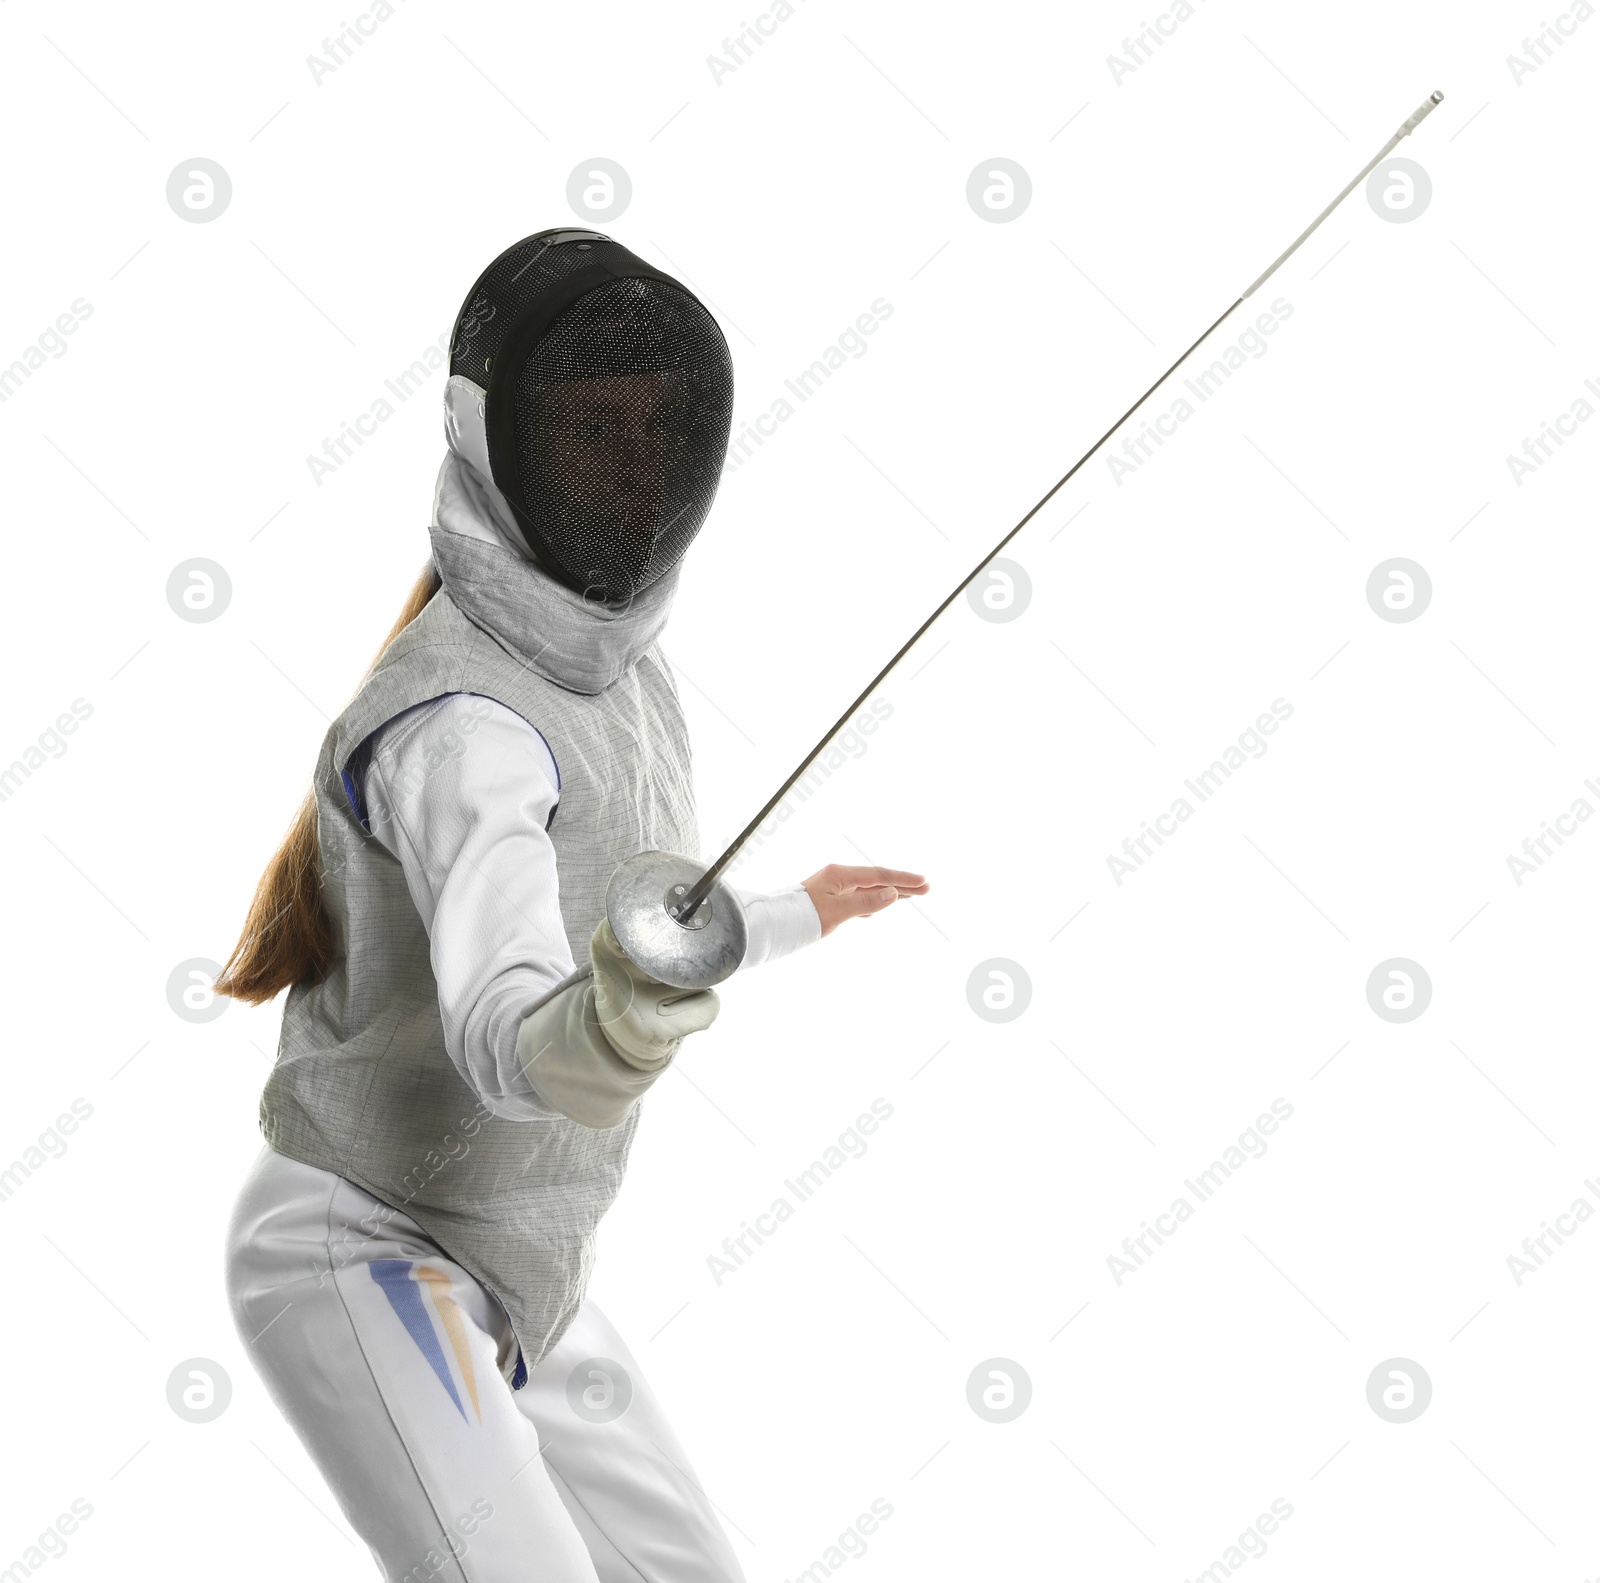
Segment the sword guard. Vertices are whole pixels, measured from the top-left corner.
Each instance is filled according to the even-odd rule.
[[[720,878],[690,917],[678,921],[669,910],[710,867],[680,854],[647,851],[618,864],[607,887],[606,913],[622,950],[638,966],[662,982],[683,990],[707,989],[731,976],[743,962],[749,939],[747,918],[735,892]]]

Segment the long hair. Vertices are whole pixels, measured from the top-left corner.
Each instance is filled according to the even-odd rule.
[[[314,790],[307,793],[284,840],[268,864],[258,884],[239,939],[214,986],[216,993],[253,1004],[263,1004],[294,984],[318,984],[335,965],[335,947],[331,926],[321,899],[321,859],[317,831],[317,808]],[[410,592],[396,622],[367,670],[368,676],[399,633],[423,611],[442,583],[431,560]]]

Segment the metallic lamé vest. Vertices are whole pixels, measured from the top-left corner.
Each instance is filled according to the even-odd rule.
[[[314,776],[324,901],[337,947],[337,965],[322,983],[289,991],[278,1056],[261,1101],[262,1131],[276,1151],[347,1178],[410,1218],[505,1305],[530,1369],[553,1347],[578,1311],[589,1275],[596,1224],[616,1196],[639,1115],[637,1104],[619,1126],[602,1132],[561,1117],[523,1120],[495,1117],[454,1068],[446,1049],[425,926],[410,898],[401,865],[364,827],[361,788],[365,748],[382,725],[410,707],[447,694],[483,694],[518,713],[545,736],[558,766],[561,796],[548,833],[555,848],[562,918],[574,962],[584,964],[614,865],[645,849],[698,852],[688,738],[671,672],[655,641],[672,593],[667,586],[612,624],[505,549],[434,528],[434,557],[445,586],[394,641],[324,740]]]

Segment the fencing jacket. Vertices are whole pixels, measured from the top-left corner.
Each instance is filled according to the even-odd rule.
[[[586,1127],[542,1105],[513,1060],[519,1018],[587,952],[614,865],[644,849],[699,853],[687,734],[672,674],[657,644],[677,580],[673,573],[619,611],[595,606],[543,574],[497,530],[489,484],[453,454],[442,471],[431,545],[444,588],[395,640],[325,737],[313,777],[325,901],[338,962],[324,982],[288,992],[277,1062],[262,1097],[262,1130],[277,1152],[345,1177],[415,1221],[503,1303],[522,1349],[513,1385],[557,1343],[580,1307],[592,1260],[595,1227],[619,1188],[641,1107],[607,1130]],[[401,862],[408,811],[438,799],[478,747],[384,754],[385,727],[439,699],[458,712],[457,741],[472,734],[461,723],[479,699],[502,732],[511,715],[546,749],[559,786],[546,831],[559,899],[559,935],[548,913],[544,967],[518,959],[509,980],[491,930],[478,930],[481,955],[452,928],[460,972],[436,979],[429,929],[443,940],[443,920],[414,899],[428,872],[426,841]],[[774,905],[770,954],[816,937],[821,928],[803,890]],[[497,862],[517,859],[488,842],[465,865],[485,893],[498,883]],[[473,830],[484,821],[470,808],[456,821]],[[367,804],[371,786],[390,799],[381,810]],[[536,781],[516,794],[542,807]]]

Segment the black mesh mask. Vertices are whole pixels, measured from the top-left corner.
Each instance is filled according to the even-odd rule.
[[[467,295],[452,336],[450,373],[483,388],[487,451],[492,477],[542,568],[586,597],[609,604],[627,601],[676,567],[710,511],[723,465],[731,422],[733,383],[728,346],[713,316],[686,288],[606,237],[588,231],[552,229],[520,241],[492,263]]]

